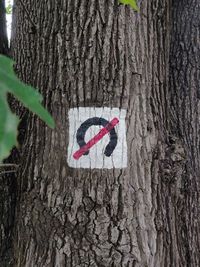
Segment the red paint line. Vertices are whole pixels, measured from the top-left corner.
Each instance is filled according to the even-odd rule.
[[[116,126],[119,122],[118,118],[114,118],[113,120],[108,123],[105,127],[100,130],[98,134],[93,137],[90,141],[73,154],[74,159],[78,160],[82,155],[86,152],[98,142],[107,134]]]

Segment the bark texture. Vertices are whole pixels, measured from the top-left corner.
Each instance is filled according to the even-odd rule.
[[[80,1],[76,0],[26,1],[26,9],[16,0],[14,38],[12,44],[14,57],[16,61],[16,71],[23,80],[39,88],[45,97],[44,102],[55,118],[57,127],[53,132],[32,115],[28,115],[24,141],[21,147],[21,165],[18,175],[18,192],[17,213],[15,225],[14,247],[15,266],[26,267],[44,266],[101,267],[124,267],[128,266],[141,267],[190,266],[195,267],[199,265],[198,206],[198,157],[199,153],[198,132],[199,123],[197,110],[199,82],[198,78],[199,40],[199,4],[192,0],[192,7],[187,0],[172,4],[165,0],[152,0],[140,2],[140,12],[136,13],[128,7],[118,5],[117,1],[111,0]],[[85,106],[106,107],[117,107],[127,109],[127,133],[129,166],[125,169],[101,170],[72,169],[67,166],[68,126],[68,108]],[[172,33],[170,50],[170,32]]]
[[[159,204],[156,219],[156,227],[158,235],[157,241],[163,248],[160,255],[160,266],[169,266],[194,267],[200,265],[200,252],[199,248],[200,238],[199,231],[200,227],[199,206],[199,182],[200,172],[199,143],[200,123],[199,114],[200,110],[199,101],[200,75],[199,67],[200,53],[200,37],[199,33],[200,25],[200,5],[199,1],[191,1],[183,0],[181,1],[173,1],[171,9],[172,16],[171,21],[170,44],[169,73],[169,79],[168,94],[169,98],[168,107],[168,117],[167,115],[169,137],[166,141],[166,144],[160,149],[158,154],[160,158],[160,180],[158,187],[157,200]]]
[[[170,266],[200,266],[200,217],[199,215],[200,207],[199,197],[200,187],[199,181],[200,175],[200,98],[199,92],[200,86],[200,70],[199,66],[200,58],[200,36],[199,32],[200,28],[200,2],[195,0],[191,1],[184,0],[176,2],[174,1],[172,7],[172,30],[171,37],[169,85],[171,110],[171,130],[182,143],[185,152],[178,146],[179,156],[176,160],[180,163],[185,161],[182,171],[174,174],[174,181],[170,187],[166,188],[166,204],[165,208],[168,212],[168,240],[171,245],[168,254],[171,259]]]

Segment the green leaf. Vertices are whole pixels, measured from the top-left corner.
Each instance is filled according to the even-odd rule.
[[[30,110],[39,116],[49,127],[54,128],[55,124],[54,120],[45,108],[41,105],[42,97],[40,93],[32,87],[25,84],[17,78],[14,72],[13,67],[14,62],[10,59],[0,54],[0,162],[4,159],[9,156],[10,150],[16,145],[17,141],[17,129],[19,120],[11,111],[8,104],[7,99],[7,93],[11,93],[20,101]]]
[[[11,14],[12,12],[12,5],[9,3],[6,7],[6,14]]]
[[[5,91],[10,93],[14,95],[18,100],[22,102],[24,106],[28,108],[31,111],[38,115],[49,127],[54,128],[55,126],[54,120],[45,108],[41,105],[42,97],[40,93],[32,87],[25,84],[17,78],[17,77],[14,72],[13,67],[13,63],[14,63],[10,58],[0,55],[0,85]]]
[[[16,145],[17,139],[17,128],[19,120],[18,119],[11,111],[8,105],[7,100],[6,93],[4,90],[0,90],[0,162],[5,158],[9,156],[10,152],[11,149]]]
[[[139,9],[137,5],[136,0],[119,0],[119,2],[125,5],[130,5],[135,11],[139,11]]]

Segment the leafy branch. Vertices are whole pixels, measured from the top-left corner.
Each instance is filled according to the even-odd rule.
[[[22,102],[25,107],[39,116],[49,127],[54,128],[55,124],[53,119],[46,109],[41,105],[42,97],[40,93],[32,87],[25,84],[17,78],[13,69],[14,62],[9,58],[2,55],[0,55],[0,163],[4,159],[9,156],[11,150],[17,143],[17,129],[19,122],[19,118],[11,112],[10,108],[7,101],[7,94],[10,93],[14,95],[18,100]]]

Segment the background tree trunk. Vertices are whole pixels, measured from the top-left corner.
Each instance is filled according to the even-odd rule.
[[[0,54],[8,54],[8,41],[7,37],[6,22],[6,13],[5,4],[5,0],[1,0],[0,3]]]
[[[17,62],[16,71],[24,81],[38,87],[45,97],[44,102],[55,118],[57,127],[53,132],[31,114],[27,120],[27,126],[21,151],[21,167],[18,174],[18,201],[14,242],[15,254],[15,266],[73,266],[112,267],[133,266],[138,267],[199,266],[199,245],[198,196],[199,155],[198,132],[199,122],[195,106],[198,102],[198,75],[199,43],[198,29],[199,21],[198,14],[200,10],[197,0],[190,3],[186,0],[172,5],[166,0],[156,0],[142,1],[139,14],[127,7],[119,6],[116,1],[60,1],[37,1],[26,0],[26,7],[30,16],[17,0],[14,15],[15,20],[14,37],[12,42],[13,54]],[[129,165],[125,170],[71,169],[67,164],[68,128],[68,108],[84,106],[127,108],[127,133]],[[31,20],[38,26],[34,30]],[[170,50],[170,32],[172,33]],[[167,81],[170,73],[169,87]]]
[[[11,249],[12,241],[11,243],[12,237],[12,233],[15,211],[15,204],[16,200],[15,196],[16,192],[16,178],[13,173],[5,174],[5,172],[11,171],[8,168],[0,167],[0,266],[9,266],[13,257]],[[5,1],[1,0],[0,3],[0,53],[8,56],[9,52],[8,41],[6,27],[6,16]],[[8,160],[9,163],[11,163],[11,156]]]

